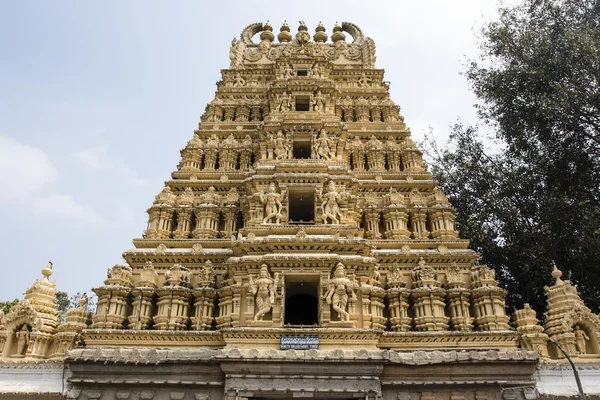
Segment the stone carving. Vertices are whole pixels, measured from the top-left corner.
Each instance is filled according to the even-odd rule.
[[[292,151],[291,141],[280,129],[273,138],[271,135],[270,141],[273,152],[274,159],[278,160],[287,159],[291,158],[291,149]]]
[[[144,287],[155,287],[158,279],[158,274],[153,265],[151,261],[147,261],[140,273],[140,280],[138,285]]]
[[[337,189],[334,181],[330,181],[328,185],[328,189],[327,193],[323,194],[321,189],[317,193],[318,199],[322,201],[321,206],[322,213],[321,218],[324,224],[327,224],[329,220],[333,224],[339,224],[342,217],[340,207],[340,203],[345,193],[339,193]]]
[[[213,186],[209,187],[208,191],[203,193],[199,196],[199,204],[202,205],[219,205],[221,200],[221,196],[217,193],[215,188]]]
[[[276,105],[275,110],[279,112],[285,112],[290,111],[290,110],[292,106],[292,99],[285,91],[281,94],[276,96]]]
[[[350,314],[346,311],[349,298],[356,301],[356,295],[354,291],[356,287],[356,282],[347,278],[344,266],[342,263],[337,263],[333,276],[329,281],[329,289],[325,296],[328,305],[329,303],[337,313],[341,321],[350,321]]]
[[[263,264],[261,267],[259,274],[256,280],[251,276],[248,284],[248,288],[251,295],[255,297],[257,313],[254,316],[254,321],[263,320],[264,316],[271,310],[275,301],[275,296],[277,291],[277,287],[279,283],[279,274],[275,272],[275,277],[273,280],[269,273],[267,265]]]
[[[25,323],[20,330],[16,331],[17,341],[17,355],[21,355],[21,356],[25,354],[30,341],[30,332],[28,327]]]
[[[366,88],[371,87],[372,81],[373,80],[369,77],[363,72],[357,81],[359,87],[364,88]]]
[[[214,284],[215,276],[215,271],[212,262],[209,260],[207,260],[198,274],[198,283],[200,287],[208,287]]]
[[[370,284],[376,286],[380,286],[381,282],[381,274],[379,270],[380,266],[379,264],[375,264],[370,268],[369,281]]]
[[[187,268],[183,267],[179,264],[175,264],[166,272],[165,277],[166,284],[169,286],[190,286],[190,273]]]
[[[271,183],[267,192],[260,192],[259,195],[260,202],[265,205],[264,212],[264,218],[262,222],[264,224],[272,223],[271,220],[275,218],[275,223],[279,224],[282,218],[282,205],[281,201],[285,198],[286,192],[277,193],[274,183]]]
[[[296,234],[296,240],[299,241],[305,241],[307,237],[307,235],[304,227],[300,227],[300,228]]]
[[[325,97],[322,95],[320,90],[317,90],[316,94],[313,96],[312,101],[313,110],[316,112],[320,113],[324,113],[326,109],[325,106],[326,106],[325,101]]]
[[[574,328],[575,339],[576,343],[576,348],[579,354],[586,354],[587,352],[586,345],[586,341],[590,340],[590,339],[583,329],[581,329],[577,324]]]
[[[322,128],[318,136],[314,135],[313,138],[313,154],[314,158],[321,159],[330,160],[336,156],[336,140],[327,136],[327,131]]]

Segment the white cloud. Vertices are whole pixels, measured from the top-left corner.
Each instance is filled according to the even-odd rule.
[[[82,205],[80,204],[68,194],[51,194],[51,195],[40,197],[34,200],[33,205],[33,211],[39,214],[61,216],[88,222],[101,222],[101,217],[88,206]]]
[[[50,183],[56,180],[58,175],[57,171],[43,151],[37,148],[21,143],[13,138],[5,136],[0,136],[0,200],[22,199],[34,195],[42,190]]]
[[[139,177],[135,171],[126,166],[117,163],[110,159],[108,145],[100,145],[81,150],[71,155],[88,167],[98,170],[107,170],[121,177],[129,183],[138,186],[144,186],[149,185],[147,181]]]
[[[94,169],[100,170],[113,168],[112,163],[107,162],[108,145],[101,146],[97,146],[88,148],[72,154],[74,158],[78,159],[80,161],[85,165]]]

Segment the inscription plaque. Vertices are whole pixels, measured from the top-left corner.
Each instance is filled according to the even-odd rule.
[[[291,350],[289,349],[299,350],[318,349],[319,339],[315,336],[281,336],[280,341],[280,349],[283,350]]]

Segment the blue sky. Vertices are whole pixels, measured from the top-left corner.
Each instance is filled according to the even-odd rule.
[[[392,99],[402,107],[402,113],[417,139],[431,126],[439,140],[444,142],[449,126],[459,117],[468,122],[475,122],[474,98],[461,75],[467,58],[477,55],[476,27],[496,17],[495,1],[345,1],[266,2],[132,1],[0,1],[0,220],[0,245],[3,277],[0,281],[0,301],[19,297],[37,279],[48,260],[52,259],[58,288],[71,294],[102,285],[108,268],[121,261],[122,252],[132,247],[131,239],[140,236],[147,225],[145,211],[179,162],[179,151],[191,137],[206,104],[213,98],[220,69],[227,68],[230,43],[248,24],[270,20],[276,33],[286,18],[294,34],[299,20],[305,20],[311,32],[321,20],[330,34],[335,21],[352,21],[377,43],[377,67],[386,69],[386,80],[391,82]]]

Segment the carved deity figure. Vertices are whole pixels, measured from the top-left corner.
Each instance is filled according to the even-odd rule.
[[[28,328],[26,324],[24,324],[20,330],[16,332],[16,335],[18,339],[17,344],[17,354],[24,355],[27,349],[27,347],[30,341],[30,333]]]
[[[325,97],[321,94],[320,90],[317,90],[316,94],[313,96],[312,103],[314,111],[320,113],[324,113],[325,111]]]
[[[254,317],[254,320],[263,320],[265,314],[267,314],[272,308],[275,301],[275,296],[279,282],[279,274],[275,272],[275,277],[273,280],[269,273],[267,265],[263,264],[261,267],[259,275],[255,281],[251,275],[248,286],[251,294],[256,297],[255,303],[257,311]]]
[[[575,326],[574,331],[576,342],[576,347],[579,354],[586,354],[587,351],[586,346],[586,340],[590,339],[583,329],[582,330],[579,326]]]
[[[275,136],[271,140],[271,144],[273,149],[274,155],[276,160],[287,159],[289,158],[290,148],[291,147],[289,141],[286,137],[280,129]]]
[[[368,78],[365,73],[362,73],[361,77],[358,78],[358,81],[359,87],[370,87],[371,85],[372,80],[369,76]]]
[[[289,95],[284,91],[281,95],[277,96],[277,100],[276,111],[283,112],[289,111],[290,110],[292,105],[291,102],[291,96],[287,96]]]
[[[338,314],[341,321],[349,321],[350,317],[349,313],[346,310],[349,297],[354,300],[356,300],[356,296],[354,292],[355,283],[346,277],[345,269],[343,263],[338,263],[335,270],[334,275],[329,281],[329,290],[326,295],[326,300]]]
[[[219,205],[221,198],[221,196],[217,193],[215,188],[212,185],[208,190],[207,192],[203,193],[199,196],[200,201],[200,205]]]
[[[334,181],[330,181],[328,185],[328,192],[324,194],[320,191],[318,193],[318,198],[322,201],[321,205],[322,213],[321,219],[322,218],[324,224],[327,224],[328,219],[330,219],[332,224],[339,224],[342,216],[339,204],[342,199],[342,194],[338,193],[337,189]]]
[[[381,274],[379,270],[380,266],[379,264],[375,264],[375,265],[371,267],[369,279],[372,283],[373,285],[378,286],[380,285],[381,281]]]
[[[276,192],[275,184],[271,183],[267,192],[263,192],[259,193],[260,202],[265,205],[265,216],[262,222],[263,224],[272,223],[270,222],[274,217],[275,223],[279,224],[282,217],[281,211],[282,207],[281,201],[285,196],[285,190],[281,193]]]
[[[335,139],[329,138],[325,129],[321,129],[319,136],[314,139],[314,153],[316,158],[329,160],[335,156],[336,149],[335,148]]]
[[[246,82],[246,80],[238,73],[236,73],[236,74],[233,81],[233,85],[234,87],[238,87],[245,86]]]
[[[289,64],[285,64],[283,67],[281,77],[283,79],[287,79],[292,77],[293,75],[294,77],[294,71],[293,67]]]

